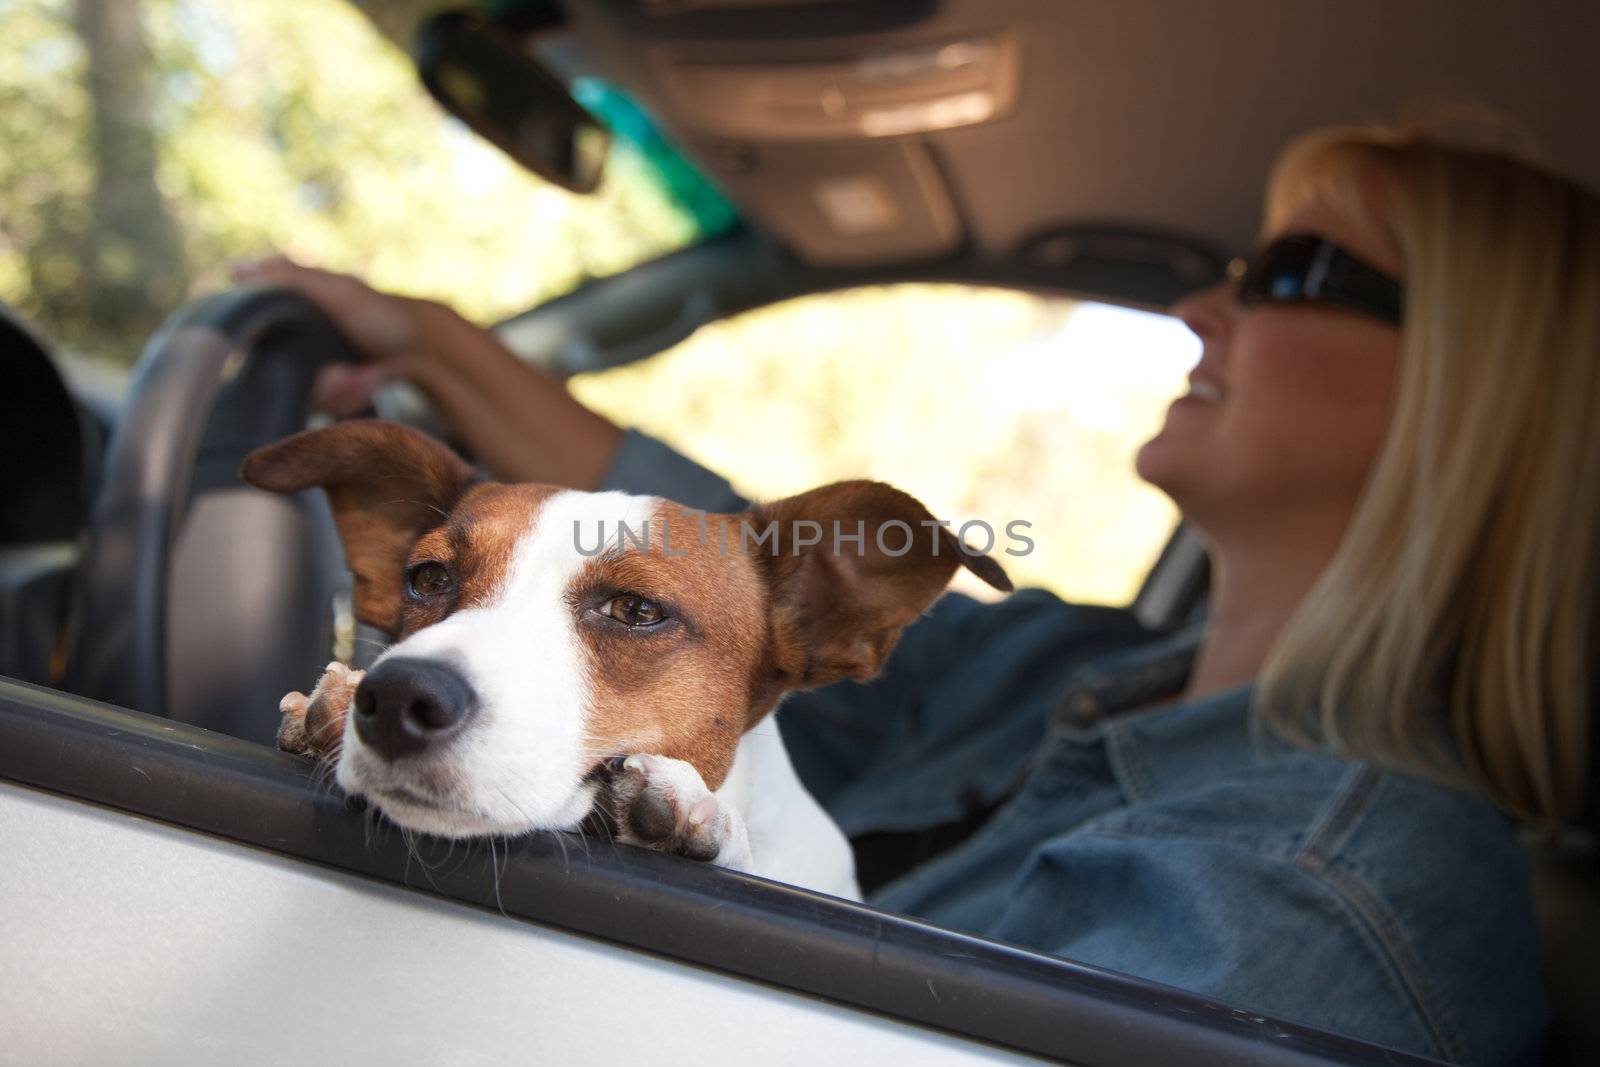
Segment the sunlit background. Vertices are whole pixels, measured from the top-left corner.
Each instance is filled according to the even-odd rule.
[[[425,94],[407,57],[345,0],[0,0],[0,298],[36,327],[76,374],[117,382],[161,320],[189,299],[225,286],[229,261],[281,250],[309,262],[359,273],[380,287],[443,299],[486,324],[695,240],[696,221],[657,185],[644,161],[622,146],[596,196],[576,197],[530,176],[441,112]],[[1132,476],[1133,449],[1155,430],[1199,350],[1182,325],[1163,317],[1046,296],[955,285],[893,285],[801,298],[707,327],[676,348],[636,365],[572,381],[575,395],[617,421],[654,433],[726,475],[750,496],[774,497],[847,476],[887,479],[920,497],[941,518],[1031,523],[1032,553],[1003,559],[1018,584],[1042,584],[1076,600],[1127,602],[1177,520],[1169,502]]]
[[[1018,585],[1044,585],[1074,599],[1123,604],[1131,598],[1177,520],[1169,500],[1134,477],[1130,463],[1137,445],[1154,433],[1199,351],[1191,333],[1170,318],[1100,305],[1001,290],[947,285],[903,285],[868,288],[795,300],[703,329],[688,342],[645,363],[573,381],[575,395],[608,415],[662,437],[758,496],[784,495],[845,477],[889,480],[917,496],[940,518],[982,520],[1001,532],[1014,518],[1029,522],[1034,548],[1027,556],[1000,558]],[[981,596],[987,587],[970,578],[960,588]]]

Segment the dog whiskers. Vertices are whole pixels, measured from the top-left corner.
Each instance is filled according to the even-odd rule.
[[[494,838],[491,834],[487,839],[489,849],[494,895],[497,909],[504,917],[508,917],[504,907],[501,891],[501,881],[502,871],[496,862]],[[509,855],[510,843],[508,839],[506,850],[506,861],[509,865]]]
[[[494,787],[501,799],[517,816],[521,821],[531,827],[535,822],[505,790],[503,786],[496,783]],[[562,853],[563,864],[570,869],[570,856],[567,849],[567,833],[560,831],[542,831],[554,838]],[[505,834],[507,846],[507,863],[509,863],[509,851],[513,837]],[[526,833],[541,832],[530,830]],[[496,889],[497,895],[499,891],[497,883]]]

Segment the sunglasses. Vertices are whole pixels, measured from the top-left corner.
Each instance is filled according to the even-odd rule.
[[[1295,234],[1278,238],[1256,251],[1248,260],[1235,260],[1229,267],[1229,276],[1237,282],[1237,298],[1241,306],[1311,304],[1331,305],[1358,312],[1398,328],[1403,322],[1404,298],[1401,283],[1324,238],[1309,234]]]

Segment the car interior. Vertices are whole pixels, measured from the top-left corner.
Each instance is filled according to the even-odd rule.
[[[497,324],[509,347],[556,375],[601,371],[651,357],[714,321],[800,295],[895,281],[951,281],[1055,293],[1154,310],[1224,277],[1228,260],[1253,245],[1266,169],[1291,135],[1321,124],[1439,113],[1466,124],[1509,119],[1554,169],[1600,188],[1592,102],[1600,97],[1600,8],[1574,0],[1544,4],[1352,1],[1334,6],[1238,0],[1210,4],[912,0],[533,0],[497,3],[454,23],[374,15],[386,29],[405,23],[423,86],[450,107],[450,64],[475,64],[491,93],[525,75],[540,91],[468,124],[520,161],[593,187],[592,138],[606,130],[574,103],[562,116],[555,159],[517,139],[514,118],[584,77],[615,86],[645,107],[676,149],[724,193],[739,218],[689,247],[585,286]],[[1405,1055],[1278,1020],[1261,1020],[1131,979],[626,849],[595,848],[580,868],[548,834],[517,843],[493,888],[470,870],[420,883],[400,842],[363,842],[361,822],[294,760],[272,751],[274,720],[260,711],[262,696],[301,688],[329,658],[370,659],[373,636],[353,621],[339,542],[320,494],[283,498],[242,486],[237,471],[249,450],[306,427],[312,378],[326,362],[358,358],[316,308],[288,292],[239,288],[188,305],[149,340],[127,396],[113,403],[71,390],[49,342],[9,312],[0,316],[0,344],[11,378],[0,423],[10,457],[0,531],[0,778],[530,919],[1037,1056],[1081,1063],[1404,1063]],[[1549,1064],[1600,1063],[1600,861],[1590,827],[1530,840],[1556,1025]],[[1177,529],[1134,604],[1147,624],[1174,629],[1203,615],[1208,572],[1197,540]],[[965,994],[961,1007],[933,1009],[911,995],[935,974]],[[379,413],[441,432],[415,396],[396,394]],[[811,937],[817,951],[798,966],[783,946]],[[153,789],[118,770],[135,764],[160,780]]]

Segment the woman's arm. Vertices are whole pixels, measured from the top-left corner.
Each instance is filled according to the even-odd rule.
[[[425,308],[427,343],[403,374],[426,394],[471,452],[499,479],[514,482],[541,482],[588,490],[597,488],[623,436],[623,430],[575,400],[563,385],[517,357],[490,332],[472,324],[447,307],[435,304]]]

